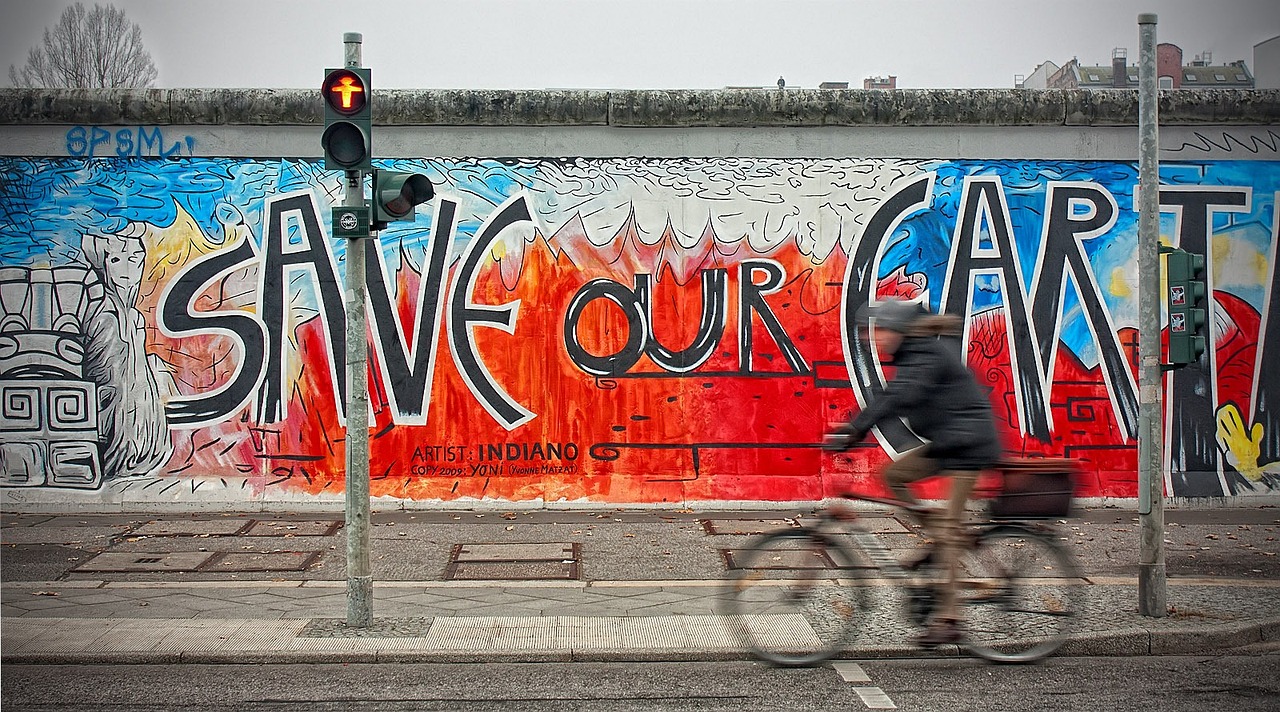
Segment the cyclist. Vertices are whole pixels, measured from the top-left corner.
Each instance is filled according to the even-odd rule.
[[[882,392],[851,421],[826,437],[825,445],[829,450],[844,451],[863,440],[872,428],[889,418],[902,417],[927,443],[888,465],[881,473],[887,485],[901,501],[920,506],[907,485],[932,476],[950,477],[950,495],[945,510],[921,517],[927,533],[935,541],[936,561],[945,574],[935,615],[917,643],[930,647],[960,640],[956,578],[965,505],[980,471],[994,466],[1002,454],[989,400],[960,356],[958,345],[963,322],[957,317],[931,314],[915,303],[892,299],[879,302],[865,311],[875,324],[868,331],[880,359],[891,357],[895,373]]]

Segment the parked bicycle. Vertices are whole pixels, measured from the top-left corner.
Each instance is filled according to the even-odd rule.
[[[749,548],[734,555],[721,606],[746,647],[763,660],[782,666],[812,665],[839,655],[869,615],[873,589],[897,585],[902,591],[906,618],[915,626],[925,626],[936,604],[935,590],[944,577],[928,555],[906,565],[866,524],[872,520],[843,505],[820,510],[812,520],[761,535]],[[1054,653],[1068,638],[1081,614],[1088,583],[1047,520],[1068,515],[1071,508],[1073,460],[1027,459],[1002,462],[997,471],[1002,482],[984,521],[968,525],[967,545],[960,558],[958,598],[964,620],[961,646],[976,656],[995,662],[1034,662]],[[919,520],[928,509],[889,499],[847,493],[843,498],[887,505]]]

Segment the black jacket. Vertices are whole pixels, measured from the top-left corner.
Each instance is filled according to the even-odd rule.
[[[880,396],[867,405],[851,423],[850,428],[859,439],[886,418],[899,417],[906,419],[914,432],[929,441],[926,452],[928,457],[938,460],[941,468],[951,470],[977,470],[989,468],[999,460],[1003,450],[995,429],[990,401],[956,351],[947,344],[956,340],[934,336],[906,336],[894,355],[895,374]]]

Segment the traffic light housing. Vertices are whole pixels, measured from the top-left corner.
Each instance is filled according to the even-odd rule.
[[[378,169],[373,171],[372,188],[372,228],[381,231],[390,221],[414,221],[414,208],[418,205],[434,198],[434,189],[430,180],[423,174],[398,172]]]
[[[1206,303],[1205,260],[1203,255],[1175,248],[1166,248],[1166,266],[1169,326],[1168,331],[1168,348],[1169,366],[1176,368],[1199,362],[1206,348],[1206,337],[1201,333],[1207,319]]]
[[[371,151],[370,72],[369,68],[347,67],[339,69],[327,69],[321,90],[325,106],[325,127],[321,140],[324,152],[325,168],[332,170],[371,170]]]

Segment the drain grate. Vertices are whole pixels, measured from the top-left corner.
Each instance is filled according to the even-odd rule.
[[[443,576],[447,580],[576,580],[579,576],[580,552],[579,545],[575,543],[473,543],[454,545]]]
[[[700,522],[707,533],[713,535],[755,535],[778,529],[797,526],[794,520],[786,519],[704,519]]]
[[[196,572],[215,554],[205,552],[186,552],[168,553],[146,552],[103,552],[69,570],[73,572],[90,573],[140,573],[163,572]]]

